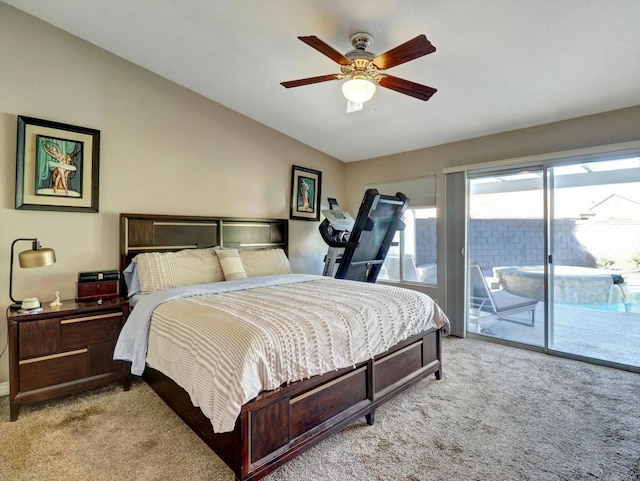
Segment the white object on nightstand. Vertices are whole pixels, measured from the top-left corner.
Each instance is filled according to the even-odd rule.
[[[21,308],[22,310],[26,310],[35,309],[40,307],[40,302],[37,297],[28,297],[23,300],[21,304]]]
[[[54,307],[54,308],[62,306],[62,302],[60,300],[59,291],[56,291],[55,294],[55,300],[50,303],[50,307]]]

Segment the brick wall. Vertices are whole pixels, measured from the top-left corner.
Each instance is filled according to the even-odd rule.
[[[436,223],[436,218],[430,218],[428,219],[416,219],[416,265],[431,264],[435,264],[437,260],[437,246]]]
[[[608,259],[613,261],[612,269],[635,269],[630,259],[640,251],[640,221],[608,221],[596,222],[587,220],[559,219],[554,222],[554,239],[553,252],[555,264],[588,267],[598,267],[598,262]],[[469,221],[468,230],[470,251],[469,258],[481,265],[486,274],[490,274],[493,267],[516,265],[539,265],[543,263],[544,247],[543,221],[539,219],[473,219]],[[435,219],[416,219],[416,265],[436,263],[436,230]]]

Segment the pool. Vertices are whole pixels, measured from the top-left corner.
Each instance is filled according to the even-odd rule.
[[[640,304],[636,303],[628,303],[606,304],[572,304],[560,303],[560,305],[568,307],[572,307],[596,310],[600,311],[613,312],[619,312],[636,313],[640,314]]]
[[[619,272],[602,269],[573,266],[554,266],[554,301],[563,304],[598,306],[620,306],[624,312],[626,303],[636,303],[631,297],[624,279]],[[499,279],[501,284],[507,291],[522,297],[533,298],[544,302],[544,270],[542,266],[521,266],[517,267],[494,267],[494,274]],[[602,310],[613,310],[608,307]]]

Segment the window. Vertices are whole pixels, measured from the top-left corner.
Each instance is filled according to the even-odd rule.
[[[404,231],[397,232],[378,279],[406,282],[422,283],[435,285],[437,281],[437,217],[435,187],[435,176],[424,177],[369,185],[366,187],[377,189],[381,194],[394,195],[398,192],[402,192],[409,200],[409,206],[404,215],[403,220],[406,226]]]

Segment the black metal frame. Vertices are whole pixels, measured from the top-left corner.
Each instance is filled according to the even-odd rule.
[[[380,194],[376,189],[368,189],[365,194],[348,241],[344,245],[344,250],[335,277],[341,279],[347,279],[374,283],[376,281],[396,232],[404,230],[405,226],[402,218],[409,201],[404,194],[398,193],[394,196]]]

